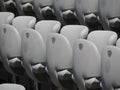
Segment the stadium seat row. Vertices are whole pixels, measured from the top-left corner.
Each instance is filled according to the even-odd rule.
[[[91,29],[101,29],[103,28],[109,30],[113,30],[119,33],[119,29],[120,21],[119,16],[120,18],[120,13],[119,11],[120,7],[119,3],[120,4],[119,0],[94,0],[90,1],[86,0],[2,0],[0,1],[1,11],[10,11],[14,13],[14,14],[21,15],[30,15],[34,16],[40,20],[48,19],[53,20],[58,20],[60,21],[62,25],[71,24],[79,24],[86,25]]]
[[[41,84],[41,85],[54,83],[53,84],[59,89],[67,90],[71,90],[79,88],[79,90],[96,89],[94,90],[98,89],[103,88],[103,90],[119,90],[120,84],[120,72],[119,68],[120,68],[119,64],[120,50],[120,39],[117,39],[118,37],[117,33],[113,31],[103,30],[96,30],[89,33],[89,30],[87,26],[81,25],[67,25],[61,28],[61,24],[59,21],[51,20],[43,20],[36,23],[36,19],[32,16],[19,16],[14,18],[14,14],[7,12],[0,12],[0,51],[1,61],[4,66],[8,72],[14,76],[22,76],[26,73],[32,80]],[[36,86],[36,90],[39,88],[37,87]]]

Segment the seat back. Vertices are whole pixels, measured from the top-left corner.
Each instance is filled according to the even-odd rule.
[[[103,88],[106,90],[115,90],[119,89],[120,85],[120,77],[119,79],[120,75],[119,65],[120,61],[119,59],[120,53],[120,47],[119,49],[120,46],[117,47],[113,46],[109,46],[105,47],[102,53],[102,72],[103,84]]]
[[[82,10],[83,14],[95,13],[98,13],[98,0],[94,0],[90,1],[86,0],[77,0],[76,3],[77,6],[75,6],[79,8],[80,11],[81,9],[80,13]]]
[[[98,50],[94,43],[91,42],[87,40],[81,39],[79,40],[77,40],[74,46],[74,56],[72,57],[74,57],[73,61],[74,59],[73,64],[73,69],[75,81],[80,90],[87,90],[85,89],[89,87],[86,86],[85,80],[88,80],[90,78],[99,78],[101,75],[101,58]]]
[[[0,50],[2,59],[0,60],[4,63],[3,64],[8,71],[9,72],[13,74],[13,73],[10,68],[9,65],[9,60],[13,59],[14,58],[21,57],[21,38],[18,32],[13,26],[5,24],[6,25],[2,25],[0,28]]]
[[[118,35],[117,37],[117,33],[116,33],[112,31],[94,31],[90,33],[89,34],[87,38],[89,40],[94,43],[97,47],[100,53],[101,53],[104,46],[107,45],[115,45]]]
[[[72,47],[73,47],[75,40],[81,38],[86,38],[87,35],[89,30],[88,27],[81,25],[68,25],[62,28],[60,33],[66,37],[69,41]]]
[[[40,63],[45,63],[46,59],[46,46],[44,41],[43,38],[40,33],[34,30],[30,29],[29,30],[27,29],[23,32],[22,39],[22,54],[24,66],[28,75],[29,76],[34,80],[35,80],[39,81],[35,78],[33,71],[32,70],[32,66],[33,66]]]
[[[113,23],[111,24],[115,24],[114,21],[110,22],[109,20],[116,18],[119,18],[120,16],[120,10],[119,12],[120,6],[119,5],[120,1],[118,0],[119,1],[115,0],[99,0],[99,7],[100,19],[102,24],[105,30],[106,29],[111,29],[111,25],[109,24]],[[119,26],[120,25],[116,26],[119,27]]]
[[[25,28],[33,28],[36,22],[36,18],[31,16],[19,16],[17,17],[13,20],[12,25],[17,29],[20,34],[21,36],[23,31]]]
[[[84,27],[86,26],[71,25],[67,25],[69,26],[64,26],[61,30],[61,34],[51,34],[48,39],[47,42],[47,66],[49,74],[54,84],[60,88],[66,89],[65,88],[67,87],[62,86],[62,85],[59,80],[58,77],[58,72],[64,70],[70,70],[72,66],[73,57],[73,53],[72,49],[73,43],[77,40],[75,39],[82,38],[86,37],[88,32],[88,28]]]
[[[33,4],[33,0],[16,0],[16,3],[18,11],[20,15],[26,15],[35,16]]]
[[[75,11],[74,6],[75,0],[54,0],[54,7],[56,15],[58,20],[61,21],[61,22],[63,25],[68,24],[78,24],[75,13],[73,12]]]
[[[9,12],[0,12],[0,25],[5,24],[11,24],[13,19],[14,19],[14,14]]]
[[[15,84],[10,84],[6,83],[8,84],[1,84],[0,86],[0,90],[25,90],[25,87],[21,85]]]
[[[75,80],[80,90],[87,90],[85,89],[90,87],[87,87],[87,85],[86,81],[89,80],[91,82],[90,84],[98,82],[100,81],[98,81],[101,77],[101,53],[103,49],[103,47],[108,45],[111,46],[109,45],[114,45],[117,40],[117,34],[115,32],[107,31],[94,31],[92,32],[88,35],[87,40],[81,40],[83,39],[76,41],[74,48],[74,55],[73,68]],[[93,84],[93,86],[89,88],[99,88],[100,86],[100,84],[98,83],[99,86],[97,86],[97,83],[95,87]],[[91,80],[89,79],[94,79],[97,81]]]
[[[46,44],[48,36],[50,33],[55,33],[59,32],[59,31],[61,27],[61,23],[58,21],[49,20],[45,20],[38,22],[35,26],[35,30],[37,30],[42,36]]]
[[[33,0],[33,4],[35,9],[35,12],[37,16],[40,20],[43,19],[50,19],[48,20],[52,19],[56,19],[55,14],[53,8],[53,0]]]
[[[96,26],[97,28],[99,24],[98,13],[98,0],[91,0],[93,1],[85,0],[76,0],[75,3],[76,14],[77,14],[79,21],[81,24],[86,25],[92,29],[97,29]]]

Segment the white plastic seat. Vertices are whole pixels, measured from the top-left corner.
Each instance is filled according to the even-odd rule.
[[[13,19],[14,19],[14,14],[9,12],[0,12],[0,25],[5,24],[11,24]]]
[[[75,45],[74,46],[74,55],[73,68],[73,72],[74,72],[73,76],[75,80],[74,80],[77,84],[77,85],[79,88],[79,90],[96,89],[100,89],[101,87],[101,53],[103,49],[104,46],[109,45],[114,45],[116,42],[117,38],[117,34],[115,32],[111,31],[94,31],[92,32],[88,35],[87,40],[81,39],[76,41]]]
[[[56,18],[53,7],[53,0],[33,0],[33,4],[34,6],[35,12],[39,20],[48,19],[46,20],[51,20],[56,19]]]
[[[19,16],[15,18],[14,18],[12,22],[12,25],[17,29],[20,34],[21,36],[23,31],[25,28],[34,28],[36,22],[36,18],[32,16]]]
[[[14,19],[14,14],[9,12],[0,12],[0,26],[4,24],[11,24],[13,19]]]
[[[85,25],[86,25],[91,29],[98,29],[100,26],[98,12],[98,0],[90,0],[92,1],[88,0],[76,0],[75,3],[75,7],[77,16],[80,23],[80,24]]]
[[[102,52],[102,71],[103,85],[103,89],[106,90],[119,90],[120,88],[120,75],[119,64],[120,60],[119,62],[120,50],[120,39],[118,39],[116,45],[117,46],[108,46],[104,47],[104,50]]]
[[[13,84],[8,83],[4,84],[0,84],[0,90],[26,90],[24,87],[24,86],[17,84]]]
[[[35,16],[33,4],[33,0],[16,0],[16,3],[18,11],[20,15],[26,15]]]
[[[45,77],[40,77],[44,74],[45,76],[45,66],[44,66],[46,59],[46,45],[43,38],[40,33],[35,30],[30,30],[32,29],[27,30],[27,29],[23,32],[22,39],[22,54],[24,67],[29,77],[35,81],[41,82],[45,81],[44,82],[48,79],[44,79],[47,77],[43,76]],[[35,76],[38,74],[39,74],[39,77]]]
[[[21,55],[21,39],[20,35],[16,29],[15,27],[14,29],[14,27],[10,25],[5,24],[1,26],[0,29],[0,46],[1,58],[2,58],[1,60],[4,66],[8,72],[14,75],[18,75],[22,74],[21,70],[23,69],[21,66],[21,61],[20,63]]]
[[[54,5],[55,13],[57,18],[63,25],[70,24],[79,24],[77,19],[76,16],[75,11],[75,7],[74,9],[75,5],[74,7],[75,0],[54,0]]]
[[[50,76],[52,81],[58,88],[65,89],[71,89],[75,88],[74,82],[73,82],[71,77],[72,71],[71,73],[72,66],[73,56],[72,58],[73,54],[73,50],[72,52],[73,45],[76,40],[76,39],[81,38],[85,38],[87,35],[89,30],[88,29],[86,26],[76,25],[66,25],[68,26],[64,26],[61,30],[61,33],[59,34],[50,34],[47,41],[47,67],[49,75]]]
[[[103,88],[106,90],[119,90],[120,88],[120,81],[119,77],[120,75],[119,64],[120,48],[118,47],[108,46],[104,48],[102,56],[102,72],[103,84]]]
[[[120,26],[120,21],[119,16],[120,18],[120,13],[119,8],[120,10],[120,4],[119,6],[120,2],[119,0],[99,0],[99,12],[100,20],[102,24],[104,29],[111,30],[115,30],[113,31],[119,32],[119,27],[120,29],[119,24]]]
[[[13,19],[14,19],[14,14],[9,12],[0,12],[0,26],[4,24],[11,24]],[[3,65],[2,67],[1,57],[1,53],[0,56],[0,65],[1,63],[0,71],[4,71],[2,72],[4,73],[0,74],[0,78],[4,80],[8,79],[7,78],[6,70],[5,72]],[[2,4],[1,7],[3,7]],[[2,2],[1,0],[0,2]]]

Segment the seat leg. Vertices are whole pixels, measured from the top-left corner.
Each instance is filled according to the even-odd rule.
[[[38,87],[38,82],[36,81],[34,81],[34,84],[35,90],[39,90]]]
[[[12,76],[13,82],[13,83],[17,83],[16,78],[16,76],[14,75]]]

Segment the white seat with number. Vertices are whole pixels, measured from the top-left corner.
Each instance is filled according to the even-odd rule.
[[[119,64],[120,62],[119,60],[120,56],[120,39],[118,39],[116,45],[117,46],[108,46],[104,47],[103,51],[102,52],[102,72],[103,84],[102,82],[103,86],[103,89],[106,90],[120,90],[120,68],[119,70],[120,66]]]

